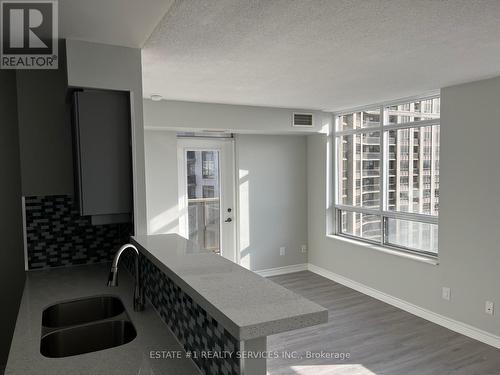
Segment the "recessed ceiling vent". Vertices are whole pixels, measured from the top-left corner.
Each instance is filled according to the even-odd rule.
[[[293,119],[292,126],[297,127],[313,127],[313,114],[311,113],[293,113]]]

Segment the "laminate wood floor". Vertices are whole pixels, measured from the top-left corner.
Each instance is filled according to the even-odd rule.
[[[268,375],[443,375],[447,374],[468,375],[500,374],[500,350],[479,342],[420,318],[308,271],[269,278],[275,282],[329,309],[329,322],[322,325],[289,332],[268,337],[268,350],[280,352],[287,351],[303,357],[293,359],[280,357],[275,359],[268,359]],[[307,351],[318,353],[324,352],[349,353],[350,359],[309,359],[305,357]]]

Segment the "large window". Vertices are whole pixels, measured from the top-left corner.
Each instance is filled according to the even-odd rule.
[[[335,200],[336,234],[342,235],[388,247],[435,256],[438,252],[439,171],[440,99],[437,95],[412,101],[390,103],[386,105],[368,108],[361,110],[341,113],[336,116],[335,134],[336,164],[336,195]]]

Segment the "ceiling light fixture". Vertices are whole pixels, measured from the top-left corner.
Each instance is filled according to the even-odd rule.
[[[150,97],[152,101],[161,101],[163,99],[162,95],[158,94],[152,94]]]

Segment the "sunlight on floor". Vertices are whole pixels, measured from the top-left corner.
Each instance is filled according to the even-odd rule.
[[[290,366],[290,374],[299,375],[376,375],[376,373],[371,371],[362,365],[360,364],[336,364],[332,365],[306,365]],[[273,375],[273,372],[268,371],[267,375]]]

